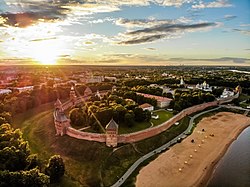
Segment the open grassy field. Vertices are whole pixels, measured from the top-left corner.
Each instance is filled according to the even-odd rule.
[[[55,128],[54,128],[52,112],[53,112],[53,105],[48,104],[40,108],[31,110],[17,116],[14,121],[14,128],[21,128],[25,138],[29,141],[32,153],[38,153],[41,159],[47,159],[51,156],[55,154],[60,154],[63,158],[65,162],[66,170],[66,175],[62,181],[58,186],[99,186],[101,180],[100,175],[100,166],[105,158],[113,151],[109,148],[103,143],[91,142],[77,139],[66,136],[59,137],[55,135]]]
[[[151,119],[150,122],[152,122],[154,126],[157,126],[163,123],[172,117],[173,117],[173,113],[165,110],[156,110],[158,111],[154,111],[153,114],[154,116],[159,115],[159,119]]]
[[[118,130],[119,132],[119,134],[124,134],[136,132],[142,130],[155,126],[157,126],[163,123],[172,117],[173,117],[173,113],[165,110],[158,110],[153,112],[153,115],[159,115],[159,119],[152,119],[148,122],[139,122],[141,123],[135,122],[135,124],[131,127],[127,127],[126,125],[122,124],[120,125]]]

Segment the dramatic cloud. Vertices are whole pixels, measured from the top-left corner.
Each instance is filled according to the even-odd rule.
[[[165,24],[154,26],[155,27],[146,28],[125,33],[126,34],[120,34],[120,39],[123,40],[117,43],[120,44],[127,45],[132,44],[138,44],[152,42],[161,39],[166,39],[177,38],[181,36],[186,32],[204,31],[205,30],[215,27],[219,26],[219,24],[217,23],[198,23],[196,24]]]
[[[160,19],[162,20],[154,19],[135,19],[133,20],[120,18],[115,21],[115,23],[116,25],[125,27],[130,28],[141,28],[139,27],[146,28],[160,25],[167,24],[171,24],[184,23],[188,23],[192,21],[192,20],[189,19],[184,17],[180,17],[179,19]]]
[[[199,4],[192,5],[192,8],[197,9],[212,8],[221,8],[230,7],[234,6],[227,1],[229,0],[216,0],[218,1],[208,2],[210,3],[205,3],[201,1],[200,0]]]
[[[120,18],[121,19],[116,20],[116,25],[117,25],[129,28],[142,27],[151,27],[164,24],[173,24],[177,22],[174,20],[161,20],[145,19],[136,19],[132,20]]]
[[[13,3],[9,2],[0,13],[0,26],[4,26],[25,27],[36,24],[38,22],[51,22],[65,19],[68,9],[66,9],[57,4],[51,4],[46,1],[28,1],[24,0],[24,1],[17,3]]]

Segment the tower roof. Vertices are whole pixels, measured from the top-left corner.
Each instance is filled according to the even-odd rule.
[[[110,130],[111,129],[116,129],[114,130],[118,129],[118,124],[114,121],[113,117],[107,125],[106,124],[106,129]]]
[[[55,103],[55,107],[56,106],[62,105],[62,102],[58,99],[60,98],[58,98]]]
[[[92,90],[88,87],[87,87],[84,92],[85,93],[92,93]]]

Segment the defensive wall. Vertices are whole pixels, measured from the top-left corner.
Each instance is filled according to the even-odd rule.
[[[217,106],[218,105],[227,103],[232,101],[233,99],[238,98],[239,94],[238,92],[237,94],[231,97],[216,100],[216,101],[201,104],[190,107],[183,110],[179,113],[174,116],[167,121],[157,126],[140,131],[134,133],[117,135],[117,143],[130,143],[139,141],[156,135],[166,130],[184,117],[196,112],[201,111],[209,107]],[[68,136],[89,141],[106,142],[107,139],[106,134],[94,133],[80,131],[69,126],[64,129],[64,134],[67,134]],[[81,98],[77,98],[77,99],[74,104],[70,101],[68,101],[62,105],[63,110],[65,110],[71,107],[76,104],[81,103],[84,99],[82,96]],[[55,127],[58,128],[58,126],[56,122],[56,118],[55,121]]]

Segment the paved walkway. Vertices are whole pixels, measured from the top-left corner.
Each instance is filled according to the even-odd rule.
[[[165,150],[172,145],[176,143],[179,138],[183,139],[184,138],[188,136],[186,135],[190,133],[192,129],[194,124],[194,120],[198,117],[206,113],[217,110],[222,107],[220,106],[206,111],[204,111],[202,112],[197,114],[190,119],[188,128],[182,133],[176,137],[160,147],[148,153],[137,160],[124,174],[116,183],[111,186],[112,187],[118,187],[122,185],[125,181],[132,173],[141,163],[154,155],[155,155]]]

